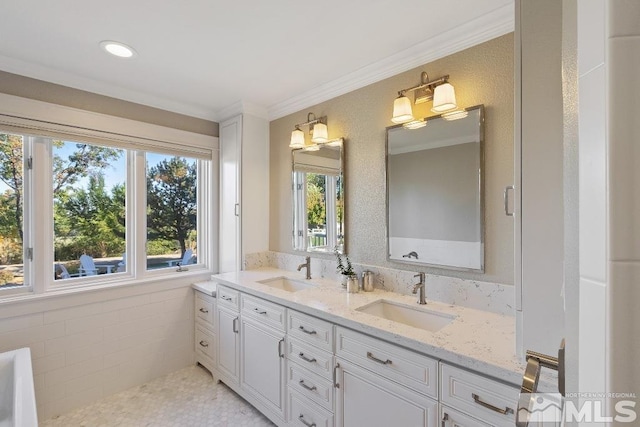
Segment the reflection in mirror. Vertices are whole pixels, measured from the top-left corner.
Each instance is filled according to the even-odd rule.
[[[388,260],[414,264],[421,264],[453,269],[483,271],[484,266],[483,217],[483,163],[484,111],[481,105],[466,110],[469,114],[445,115],[426,118],[427,125],[417,129],[395,126],[387,128],[387,206]]]
[[[293,210],[293,249],[311,252],[333,252],[335,247],[340,253],[344,253],[344,194],[343,171],[343,144],[341,139],[328,143],[315,146],[316,150],[298,149],[292,151]]]

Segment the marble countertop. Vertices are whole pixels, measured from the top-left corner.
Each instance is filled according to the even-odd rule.
[[[516,354],[515,317],[497,314],[429,300],[428,284],[426,291],[428,305],[417,306],[416,297],[376,289],[372,292],[349,293],[337,282],[325,279],[312,279],[307,281],[317,286],[296,292],[290,292],[259,283],[258,281],[281,276],[305,281],[303,274],[274,268],[259,269],[212,275],[212,281],[242,291],[360,332],[365,333],[468,369],[490,376],[519,387],[525,367]],[[435,312],[456,316],[452,322],[436,332],[431,332],[385,319],[355,310],[381,299]],[[553,378],[540,378],[544,382],[553,382]]]

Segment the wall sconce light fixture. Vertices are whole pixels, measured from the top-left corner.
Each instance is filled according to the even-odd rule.
[[[316,118],[315,114],[310,112],[307,117],[307,122],[296,124],[294,129],[292,132],[289,147],[292,148],[303,148],[319,144],[327,143],[329,141],[328,134],[328,129],[326,123],[326,116]],[[308,126],[312,144],[306,144],[304,132],[299,128],[303,126]]]
[[[432,112],[441,113],[457,108],[454,89],[452,85],[448,83],[449,75],[430,81],[426,72],[422,72],[421,77],[421,82],[419,85],[398,91],[398,97],[394,102],[393,114],[391,120],[392,122],[400,124],[414,121],[410,100],[405,94],[410,91],[415,93],[414,103],[418,104],[433,100]]]

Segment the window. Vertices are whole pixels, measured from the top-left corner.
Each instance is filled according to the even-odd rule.
[[[198,207],[198,163],[196,159],[152,153],[146,153],[147,208],[147,258],[146,266],[147,270],[172,267],[176,265],[187,265],[197,262],[198,236],[197,231]]]
[[[108,141],[91,143],[4,131],[0,129],[0,294],[28,289],[41,292],[66,286],[89,286],[97,284],[126,282],[185,271],[185,264],[196,270],[209,268],[207,248],[214,246],[205,240],[208,220],[211,210],[207,192],[211,187],[211,154],[189,151],[182,156],[173,146],[164,152],[117,141],[112,146]],[[28,277],[43,278],[44,283],[34,290]]]
[[[107,273],[127,271],[123,256],[126,246],[126,155],[125,150],[76,142],[51,140],[53,157],[52,166],[53,213],[54,223],[54,279],[59,280]],[[92,258],[94,266],[89,265]]]
[[[20,287],[25,285],[24,254],[25,250],[24,217],[23,207],[25,202],[24,181],[24,137],[20,135],[0,132],[0,289]]]

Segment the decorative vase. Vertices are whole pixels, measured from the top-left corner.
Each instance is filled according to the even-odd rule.
[[[348,293],[355,293],[359,292],[359,281],[357,275],[353,274],[354,275],[349,275],[345,276],[346,278],[346,288]]]

